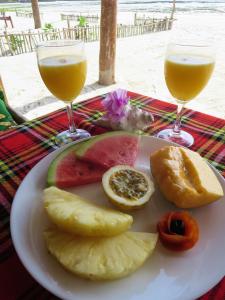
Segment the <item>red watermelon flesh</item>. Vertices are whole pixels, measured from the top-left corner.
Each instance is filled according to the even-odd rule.
[[[92,142],[91,146],[87,148],[82,153],[82,148],[78,148],[78,154],[80,159],[100,165],[108,169],[109,168],[116,165],[128,165],[133,166],[137,157],[138,149],[138,145],[139,137],[134,134],[128,134],[119,132],[118,136],[115,134],[111,136],[106,136],[102,139],[98,139],[96,142]]]
[[[60,188],[68,188],[87,184],[101,181],[103,173],[107,170],[102,167],[89,162],[85,162],[78,159],[72,151],[60,160],[56,167],[54,174],[54,179],[48,180],[49,185],[54,185]]]

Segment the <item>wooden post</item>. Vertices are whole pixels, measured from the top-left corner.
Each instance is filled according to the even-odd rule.
[[[35,29],[40,28],[41,28],[41,20],[40,16],[39,7],[38,0],[31,0],[32,5],[32,9],[34,21]]]
[[[115,83],[115,65],[116,43],[117,17],[117,0],[101,0],[101,11],[100,34],[100,42],[99,65],[99,83],[102,85],[110,85]]]
[[[176,0],[173,0],[173,4],[171,13],[170,18],[172,21],[173,19],[176,8]]]
[[[12,29],[14,27],[13,24],[11,16],[10,15],[9,20],[11,24]]]

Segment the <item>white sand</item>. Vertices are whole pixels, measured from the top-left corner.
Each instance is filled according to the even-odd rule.
[[[183,15],[175,14],[177,19],[171,31],[155,33],[134,37],[119,39],[117,41],[116,76],[116,85],[104,87],[98,85],[98,66],[99,42],[89,43],[86,44],[86,49],[88,61],[88,74],[85,87],[83,93],[77,100],[82,100],[118,87],[123,87],[129,90],[161,99],[170,102],[174,102],[167,89],[164,81],[163,70],[164,56],[167,43],[172,40],[188,43],[189,42],[195,43],[201,40],[207,42],[213,43],[217,51],[216,62],[216,67],[212,77],[208,85],[205,89],[197,98],[190,102],[187,106],[196,110],[222,118],[225,118],[225,22],[225,18],[224,14],[213,14]],[[12,107],[20,112],[29,119],[45,114],[58,108],[63,106],[64,104],[52,97],[44,85],[38,72],[35,53],[29,53],[12,57],[4,57],[0,58],[0,70],[5,86],[9,102]],[[21,21],[28,19],[20,18],[14,18],[15,24],[22,23],[25,29],[28,25]],[[64,25],[58,21],[58,24]],[[31,22],[31,20],[25,22]]]

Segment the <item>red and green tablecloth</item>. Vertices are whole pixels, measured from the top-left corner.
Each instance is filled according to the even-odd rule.
[[[10,234],[10,210],[14,195],[22,180],[35,164],[48,154],[56,149],[54,142],[54,137],[56,133],[62,131],[67,128],[67,116],[65,110],[60,110],[53,113],[26,123],[15,128],[0,133],[0,300],[31,300],[58,299],[42,287],[29,275],[20,262],[14,249]],[[183,127],[194,136],[195,142],[191,149],[198,152],[204,157],[225,177],[225,121],[202,113],[187,109],[183,118]],[[127,93],[131,98],[131,103],[154,114],[155,121],[152,127],[152,134],[167,126],[171,126],[175,119],[176,106],[165,102],[130,92]],[[105,95],[102,95],[74,105],[76,122],[79,127],[88,130],[93,135],[101,134],[107,130],[105,128],[94,125],[94,121],[103,115],[104,111],[101,101]],[[225,300],[225,276],[222,281],[205,295],[200,298],[202,300]]]

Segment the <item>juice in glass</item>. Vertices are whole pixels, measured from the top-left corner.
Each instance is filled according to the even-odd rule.
[[[39,70],[42,78],[45,84],[51,93],[56,97],[61,100],[65,102],[72,102],[80,93],[84,85],[86,77],[87,67],[85,58],[73,55],[62,55],[58,56],[48,57],[42,59],[38,62]]]
[[[167,86],[172,96],[178,100],[186,102],[189,101],[198,95],[207,83],[212,73],[214,66],[214,62],[212,58],[205,56],[196,55],[188,54],[171,54],[166,58],[165,65],[165,78]]]

